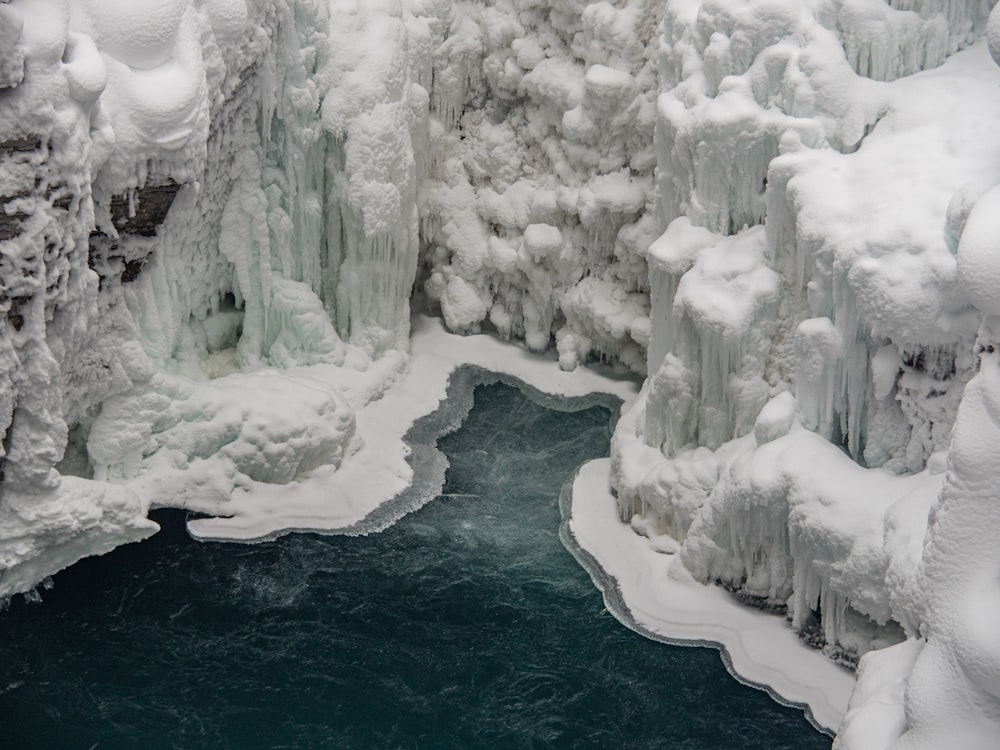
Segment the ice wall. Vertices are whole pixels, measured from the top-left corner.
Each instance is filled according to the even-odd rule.
[[[719,582],[750,603],[787,613],[791,625],[806,639],[850,666],[865,653],[918,633],[922,614],[918,570],[929,510],[944,481],[945,455],[963,390],[974,370],[973,344],[980,318],[957,275],[954,252],[972,203],[996,179],[997,147],[988,130],[999,114],[996,81],[983,44],[964,49],[984,32],[990,3],[929,4],[726,2],[668,2],[661,33],[656,129],[656,208],[661,234],[648,249],[651,297],[648,380],[640,399],[619,423],[612,450],[621,517],[642,533],[669,533],[680,543],[683,562],[703,582]]]
[[[113,523],[123,541],[152,530],[142,518],[148,505],[177,505],[222,514],[231,500],[261,484],[293,482],[318,465],[337,466],[361,446],[355,413],[386,388],[406,362],[413,283],[453,330],[468,332],[487,327],[540,351],[555,342],[565,370],[591,357],[619,360],[642,373],[649,333],[646,249],[652,239],[656,34],[663,3],[477,2],[268,0],[169,0],[122,5],[111,0],[16,0],[1,4],[0,138],[4,139],[2,243],[7,320],[0,334],[6,364],[1,419],[6,476],[0,508],[14,509],[18,493],[113,486],[128,499]],[[12,539],[8,567],[21,557]]]
[[[555,342],[563,369],[572,369],[590,356],[619,360],[644,373],[648,327],[648,286],[645,252],[656,231],[652,215],[654,152],[652,143],[656,81],[656,31],[664,3],[653,0],[602,2],[499,0],[493,3],[453,2],[434,38],[428,180],[421,186],[419,199],[424,251],[420,287],[453,331],[495,330],[503,338],[523,339],[532,350],[543,350]]]
[[[538,351],[554,345],[564,370],[594,358],[613,359],[649,376],[640,397],[618,423],[612,455],[620,514],[640,532],[673,535],[685,566],[702,581],[722,583],[751,604],[785,612],[800,635],[848,665],[871,650],[918,636],[868,659],[844,741],[906,734],[900,747],[933,747],[940,729],[960,722],[959,710],[940,700],[942,664],[958,665],[957,692],[989,707],[996,691],[964,645],[980,643],[948,617],[973,589],[952,585],[950,555],[985,549],[994,528],[972,465],[990,459],[969,448],[988,432],[974,404],[988,401],[993,323],[979,330],[995,278],[989,263],[965,273],[954,252],[989,243],[988,212],[1000,154],[992,126],[1000,116],[997,75],[977,39],[984,31],[991,2],[585,0],[159,0],[10,0],[0,5],[0,595],[27,589],[72,560],[154,532],[145,510],[163,503],[223,515],[257,487],[296,482],[320,466],[336,469],[362,449],[365,409],[405,367],[412,288],[456,332],[488,330]],[[945,455],[961,407],[949,474]],[[905,706],[901,685],[917,660]]]
[[[0,421],[4,433],[0,453],[0,594],[29,589],[47,575],[90,552],[100,552],[153,533],[156,525],[146,520],[143,500],[126,488],[62,477],[53,467],[67,448],[69,424],[102,398],[147,376],[144,365],[127,343],[119,348],[115,340],[134,339],[131,318],[115,305],[98,302],[98,278],[88,268],[88,236],[95,219],[91,188],[96,164],[108,158],[110,136],[107,113],[95,102],[106,84],[107,72],[92,41],[70,31],[70,12],[66,2],[44,1],[0,6],[0,37],[4,42],[5,89],[0,94],[0,306]],[[98,380],[89,376],[96,370],[107,374]]]
[[[1000,730],[1000,689],[997,677],[1000,663],[996,631],[998,607],[996,534],[1000,525],[994,486],[983,467],[995,462],[1000,376],[996,352],[998,335],[995,299],[991,293],[984,308],[990,311],[980,332],[980,370],[967,386],[954,429],[944,487],[933,509],[919,572],[921,640],[913,641],[915,657],[900,665],[890,663],[886,671],[895,681],[895,702],[887,708],[871,684],[879,679],[878,674],[866,675],[846,721],[838,747],[853,750],[868,748],[911,750],[949,746],[973,749],[993,747]],[[978,237],[993,256],[996,239],[996,189],[976,209],[989,213],[987,235]],[[874,725],[882,731],[870,732],[865,728]]]
[[[18,0],[0,5],[0,245],[3,317],[0,321],[0,596],[27,589],[73,560],[155,532],[145,515],[150,504],[180,505],[215,513],[252,485],[290,482],[319,465],[336,466],[358,446],[354,413],[388,384],[405,362],[410,290],[417,267],[416,184],[421,173],[413,144],[427,128],[427,93],[417,81],[430,66],[428,25],[400,3],[361,4],[259,0],[176,0],[122,4],[108,0]],[[382,44],[398,51],[390,61],[376,54]]]

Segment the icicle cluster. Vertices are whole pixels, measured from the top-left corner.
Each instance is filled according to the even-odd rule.
[[[487,326],[506,338],[522,338],[533,350],[545,350],[555,337],[561,367],[571,370],[591,356],[621,361],[644,373],[648,326],[648,286],[645,252],[655,232],[651,213],[656,31],[663,3],[645,0],[617,4],[503,1],[490,4],[455,2],[434,36],[429,178],[421,187],[420,210],[425,261],[421,276],[422,288],[453,330],[475,332]]]
[[[852,663],[869,650],[899,640],[918,626],[916,575],[928,509],[943,480],[944,455],[965,384],[973,373],[972,344],[979,319],[957,284],[954,251],[971,206],[991,179],[983,149],[996,150],[982,117],[963,114],[966,101],[984,101],[994,81],[975,50],[954,54],[984,31],[989,3],[887,4],[877,0],[812,4],[711,0],[667,4],[662,30],[656,129],[658,238],[648,250],[651,295],[647,385],[635,408],[620,421],[612,448],[620,515],[641,530],[674,535],[686,566],[703,582],[720,582],[761,605],[788,609],[792,627],[836,658]],[[948,137],[928,150],[920,128],[930,121]],[[938,75],[913,74],[940,65]]]

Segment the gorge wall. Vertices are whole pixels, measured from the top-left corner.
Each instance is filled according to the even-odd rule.
[[[0,596],[26,591],[74,560],[156,532],[147,508],[163,504],[223,515],[248,487],[292,483],[316,468],[349,462],[362,440],[358,416],[405,371],[411,305],[433,309],[456,332],[488,331],[537,351],[554,347],[564,370],[597,359],[619,363],[648,380],[616,431],[613,454],[620,515],[642,535],[669,538],[697,579],[727,586],[751,604],[783,611],[802,636],[851,667],[874,650],[840,743],[853,748],[899,747],[934,747],[934,731],[919,729],[941,681],[920,677],[908,710],[901,689],[914,662],[972,663],[953,644],[970,642],[945,615],[944,592],[965,574],[942,562],[964,538],[947,529],[983,526],[968,555],[985,554],[998,529],[989,512],[962,504],[969,493],[988,503],[988,491],[965,486],[988,460],[970,447],[947,459],[960,402],[965,425],[978,419],[963,393],[990,401],[994,340],[990,256],[989,189],[1000,180],[998,72],[977,40],[985,34],[992,2],[552,0],[138,0],[125,9],[105,0],[8,0],[0,12]],[[995,694],[991,673],[969,677],[976,701]]]

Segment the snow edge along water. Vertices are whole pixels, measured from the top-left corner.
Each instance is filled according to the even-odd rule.
[[[337,469],[323,467],[295,481],[280,485],[256,483],[231,501],[231,514],[190,519],[187,528],[194,538],[204,541],[262,542],[290,532],[360,535],[383,529],[436,494],[413,472],[414,450],[435,463],[442,479],[445,464],[418,445],[426,440],[410,441],[411,431],[447,434],[432,426],[437,414],[450,397],[449,386],[458,370],[471,367],[496,374],[497,379],[516,378],[518,388],[551,405],[549,397],[577,399],[605,394],[630,404],[640,389],[633,375],[617,376],[611,368],[581,368],[569,373],[557,368],[554,356],[536,354],[488,335],[460,336],[446,332],[440,320],[417,314],[413,317],[410,361],[405,373],[379,398],[357,412],[357,430],[364,444]],[[433,485],[433,472],[426,481]],[[601,397],[593,402],[607,404]],[[423,484],[414,488],[415,478]],[[422,428],[422,420],[432,421]]]
[[[833,736],[847,709],[855,679],[852,674],[800,640],[780,616],[752,609],[737,602],[722,588],[696,583],[675,556],[656,551],[646,540],[617,518],[617,506],[610,488],[610,459],[595,459],[582,465],[564,487],[560,499],[561,519],[560,538],[602,593],[606,607],[623,625],[648,638],[671,645],[718,648],[725,667],[740,683],[763,690],[782,705],[803,708],[809,721],[820,731]]]
[[[486,335],[460,336],[446,332],[438,319],[414,315],[410,366],[406,374],[374,405],[396,416],[391,422],[367,421],[366,441],[373,445],[400,444],[400,451],[381,451],[381,459],[397,459],[406,465],[405,479],[397,467],[392,473],[404,486],[388,497],[378,494],[382,486],[359,485],[350,488],[368,496],[353,510],[368,509],[348,523],[324,524],[324,516],[319,512],[314,523],[274,525],[274,517],[264,518],[263,534],[202,534],[205,524],[233,519],[192,519],[188,525],[193,537],[203,540],[261,542],[292,532],[357,535],[379,532],[433,499],[440,489],[448,462],[435,446],[436,439],[458,428],[471,406],[475,385],[499,381],[514,386],[537,403],[574,410],[600,404],[614,410],[611,400],[621,400],[623,407],[635,398],[639,385],[630,378],[614,378],[610,368],[604,373],[585,367],[568,374],[555,367],[551,357],[530,352]],[[660,562],[669,558],[650,549],[648,541],[619,520],[607,476],[608,458],[580,466],[560,497],[560,539],[602,593],[607,609],[624,625],[647,638],[672,645],[713,647],[719,649],[727,669],[739,682],[765,691],[780,704],[803,708],[810,721],[821,731],[831,734],[843,715],[854,680],[847,672],[801,642],[780,618],[745,608],[720,589],[687,581],[687,589],[700,592],[711,604],[701,622],[688,622],[686,630],[671,620],[671,611],[662,600],[678,590],[676,581],[663,577],[666,588],[661,596],[647,589],[648,601],[638,600],[625,581],[629,574],[651,577],[649,563],[622,569],[614,561],[651,559]],[[770,625],[764,634],[772,664],[749,656],[739,634],[721,625],[741,616]],[[838,687],[832,700],[805,679],[793,680],[780,653],[791,644],[796,659],[800,648],[816,666],[818,677]],[[324,474],[313,487],[308,477],[295,485],[295,491],[316,511],[331,504],[331,491],[324,491]],[[601,519],[595,524],[596,540],[580,528],[583,494],[600,505]],[[603,475],[588,483],[588,493],[569,491],[582,475],[588,477],[594,466],[602,467]],[[392,424],[399,433],[388,437],[383,430]],[[360,477],[378,470],[370,464]],[[238,502],[246,513],[246,497]],[[622,547],[617,555],[608,545]],[[406,407],[405,421],[399,409]]]

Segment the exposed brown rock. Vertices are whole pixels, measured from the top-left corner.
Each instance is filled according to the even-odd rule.
[[[42,141],[40,137],[36,136],[24,136],[0,141],[0,154],[11,155],[15,153],[22,153],[40,150],[42,147]]]
[[[132,208],[135,214],[130,216],[130,204],[128,196],[112,196],[110,209],[113,223],[119,233],[126,233],[149,237],[155,236],[159,226],[164,220],[181,186],[176,182],[170,181],[161,185],[149,185],[136,191]]]

